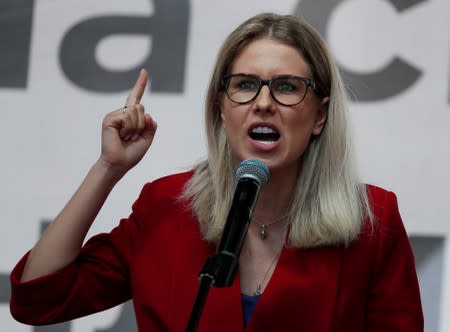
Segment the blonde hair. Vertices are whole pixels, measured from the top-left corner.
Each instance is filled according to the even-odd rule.
[[[355,165],[348,123],[348,109],[346,103],[346,93],[337,67],[320,35],[309,25],[292,16],[265,13],[255,16],[244,22],[231,33],[225,41],[220,51],[210,82],[205,104],[205,115],[208,149],[208,158],[195,167],[193,176],[187,184],[182,197],[192,199],[192,207],[199,221],[202,234],[207,241],[217,243],[220,239],[235,188],[234,169],[231,153],[223,127],[220,112],[223,95],[222,79],[229,71],[233,62],[244,47],[256,39],[269,38],[279,41],[297,49],[309,65],[316,88],[316,94],[320,97],[329,97],[329,104],[327,121],[321,135],[312,139],[300,162],[301,171],[297,179],[295,192],[290,205],[288,217],[291,225],[289,236],[289,245],[293,247],[311,247],[342,244],[347,245],[358,236],[363,222],[366,217],[372,220],[366,189],[364,185],[360,183]]]

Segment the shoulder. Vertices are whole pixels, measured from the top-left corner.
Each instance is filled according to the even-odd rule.
[[[189,200],[182,198],[183,191],[186,184],[192,176],[192,171],[185,172],[168,175],[154,180],[145,184],[142,189],[139,195],[132,205],[132,211],[129,217],[122,219],[120,224],[140,230],[137,233],[146,234],[145,230],[153,230],[169,220],[180,220],[187,216],[192,214]]]
[[[193,175],[193,170],[183,172],[169,175],[157,179],[151,182],[146,183],[143,188],[140,196],[154,195],[155,194],[160,197],[169,196],[177,196],[181,195],[187,183]]]
[[[352,262],[358,258],[367,262],[370,266],[365,265],[372,275],[372,279],[383,277],[389,269],[392,275],[396,274],[399,270],[408,270],[408,276],[415,276],[414,261],[411,246],[409,242],[408,235],[399,210],[396,195],[394,192],[372,185],[366,185],[367,193],[372,214],[372,221],[367,218],[359,237],[353,244],[350,251],[352,254]]]
[[[372,214],[372,222],[366,222],[362,233],[361,239],[365,239],[375,244],[382,250],[397,246],[396,244],[403,243],[407,246],[408,240],[407,233],[400,213],[396,194],[393,192],[374,185],[366,185],[367,193]]]
[[[394,192],[372,184],[366,184],[366,189],[368,196],[370,204],[371,204],[373,209],[378,208],[384,204],[387,203],[391,203],[396,202],[396,196]]]
[[[133,205],[133,210],[138,211],[142,209],[147,210],[152,206],[153,209],[169,205],[179,205],[181,196],[187,183],[193,175],[193,171],[185,171],[185,172],[168,175],[149,182],[144,185],[137,199]]]
[[[386,189],[371,184],[367,184],[366,188],[370,206],[372,211],[374,225],[377,226],[399,227],[403,228],[399,210],[398,205],[397,197],[395,193]]]

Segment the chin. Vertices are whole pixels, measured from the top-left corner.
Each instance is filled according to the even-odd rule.
[[[277,173],[286,175],[291,173],[292,174],[291,172],[297,173],[299,169],[299,162],[297,161],[287,163],[285,162],[281,162],[273,160],[263,160],[259,159],[266,164],[270,171],[272,175],[273,174]]]

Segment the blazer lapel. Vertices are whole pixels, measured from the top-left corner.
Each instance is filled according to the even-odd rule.
[[[342,250],[335,248],[297,249],[284,249],[269,283],[265,291],[261,296],[248,326],[247,331],[331,331],[334,310],[337,296],[342,259]]]

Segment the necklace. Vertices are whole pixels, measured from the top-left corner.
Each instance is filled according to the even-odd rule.
[[[283,220],[287,217],[287,214],[278,218],[265,223],[261,223],[256,220],[256,217],[253,221],[259,226],[259,231],[258,231],[260,239],[263,240],[265,240],[268,236],[267,232],[267,228]]]
[[[262,294],[262,287],[267,277],[269,272],[272,268],[279,257],[281,253],[283,247],[283,245],[277,254],[274,258],[264,274],[263,278],[260,283],[258,283],[255,291],[253,294],[254,296],[258,296]]]
[[[253,294],[254,296],[258,296],[262,294],[262,289],[267,277],[268,277],[269,273],[272,269],[280,256],[282,251],[285,244],[285,238],[287,230],[287,226],[285,224],[284,231],[283,240],[281,241],[281,245],[277,251],[276,255],[275,256],[266,270],[261,281],[257,284],[255,292]],[[287,215],[284,215],[284,216],[274,221],[267,226],[269,226],[286,218]],[[260,232],[260,236],[261,238],[261,233]],[[264,240],[265,236],[264,238],[262,238]]]

